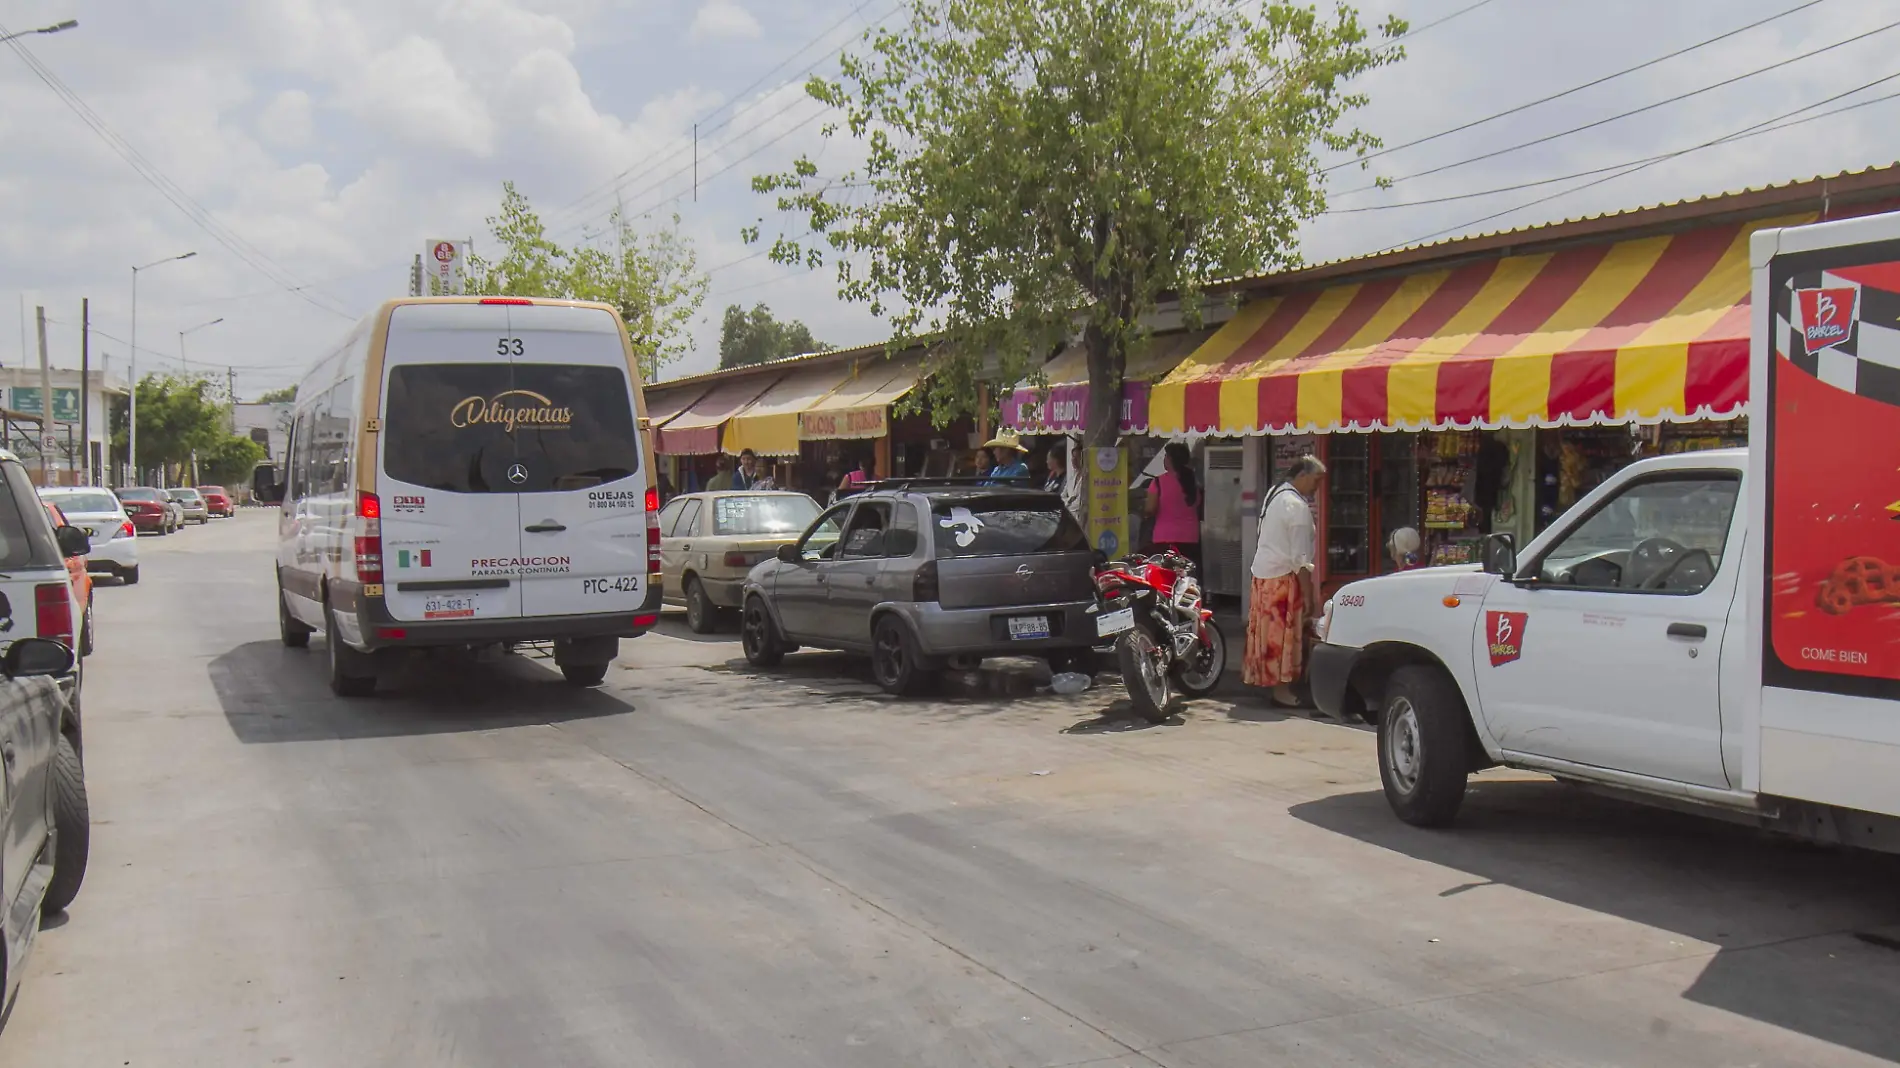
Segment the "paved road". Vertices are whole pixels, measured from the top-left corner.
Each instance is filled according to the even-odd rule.
[[[528,657],[418,664],[389,679],[387,695],[347,704],[327,695],[317,651],[287,651],[276,643],[269,574],[270,517],[245,517],[147,543],[143,584],[98,591],[99,652],[88,677],[87,758],[95,824],[90,881],[68,917],[45,932],[0,1047],[0,1064],[27,1066],[403,1066],[1073,1066],[1860,1065],[1900,1058],[1900,953],[1858,936],[1900,923],[1899,864],[1768,842],[1738,829],[1586,799],[1547,782],[1494,777],[1478,786],[1456,833],[1416,833],[1384,812],[1364,732],[1209,700],[1176,725],[1125,731],[1097,719],[1114,693],[887,701],[829,654],[800,654],[773,678],[747,673],[733,644],[659,635],[628,643],[605,689],[578,693]]]

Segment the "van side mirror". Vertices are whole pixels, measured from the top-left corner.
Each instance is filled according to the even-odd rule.
[[[90,535],[86,530],[69,524],[55,529],[56,541],[63,557],[70,558],[88,555],[90,551]]]
[[[72,650],[59,641],[43,638],[20,638],[12,642],[0,658],[0,672],[13,679],[37,676],[61,676],[70,672],[75,662]]]
[[[252,494],[254,499],[261,503],[270,504],[280,503],[284,497],[284,486],[274,463],[261,463],[254,470],[252,476]]]
[[[1499,575],[1508,579],[1514,577],[1517,572],[1517,559],[1514,535],[1507,533],[1494,533],[1486,537],[1483,549],[1482,572],[1489,574]]]

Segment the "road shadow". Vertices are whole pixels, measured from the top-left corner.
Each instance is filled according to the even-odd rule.
[[[490,653],[478,657],[454,650],[403,657],[383,667],[376,696],[357,699],[336,698],[328,689],[325,654],[320,636],[307,650],[288,649],[275,640],[250,642],[212,659],[207,669],[221,708],[235,736],[246,744],[467,732],[588,719],[628,713],[633,706],[601,690],[581,689],[566,684],[550,661],[531,656]]]
[[[687,641],[704,644],[736,644],[739,639],[739,620],[735,610],[729,617],[722,615],[718,629],[711,633],[701,634],[694,632],[687,623],[684,609],[668,607],[662,610],[659,623],[652,632]]]
[[[1474,876],[1446,893],[1461,893],[1495,883],[1721,946],[1684,997],[1887,1060],[1900,1060],[1900,952],[1887,947],[1900,920],[1900,857],[1825,849],[1719,821],[1606,799],[1549,781],[1474,782],[1455,828],[1432,832],[1399,823],[1379,792],[1342,794],[1295,806],[1290,814],[1315,826]]]

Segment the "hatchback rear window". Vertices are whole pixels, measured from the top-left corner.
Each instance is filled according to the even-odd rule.
[[[638,445],[626,371],[620,367],[543,364],[404,364],[389,372],[382,463],[390,478],[428,488],[461,493],[530,493],[584,489],[627,478],[639,472]]]
[[[116,513],[121,510],[118,501],[107,493],[63,493],[55,495],[50,495],[46,498],[68,514],[107,513]]]
[[[803,531],[818,515],[818,506],[810,498],[799,496],[730,496],[717,498],[714,503],[714,534],[720,536],[797,534]]]
[[[1057,496],[1023,495],[1019,496],[977,497],[933,502],[932,525],[938,557],[956,557],[1022,555],[1082,551],[1089,549],[1087,536]]]

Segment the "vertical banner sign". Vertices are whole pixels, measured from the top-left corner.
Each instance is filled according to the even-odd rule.
[[[437,239],[427,242],[423,257],[423,267],[428,279],[426,286],[426,295],[454,295],[463,293],[464,250],[462,242],[452,239]]]
[[[1123,447],[1088,449],[1088,530],[1092,545],[1111,559],[1126,555],[1129,551],[1127,455]]]

